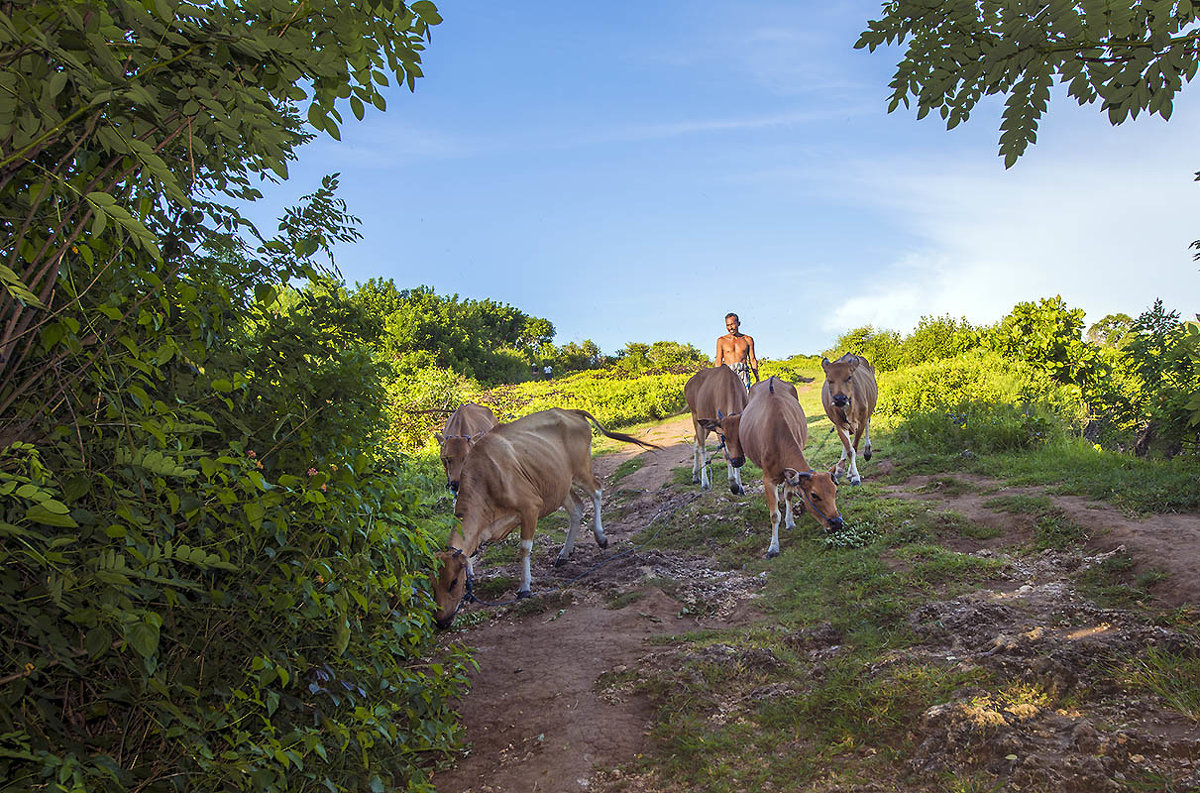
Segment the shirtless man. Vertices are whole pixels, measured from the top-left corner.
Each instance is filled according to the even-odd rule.
[[[715,360],[715,366],[726,365],[735,372],[749,391],[751,384],[751,372],[756,383],[759,379],[758,364],[755,355],[753,338],[739,332],[740,321],[736,313],[728,313],[725,318],[727,334],[719,338]]]

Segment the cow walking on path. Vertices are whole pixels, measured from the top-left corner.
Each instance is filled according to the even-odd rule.
[[[865,358],[848,353],[832,363],[827,359],[822,358],[822,366],[826,375],[821,394],[824,410],[842,441],[843,453],[835,468],[834,477],[837,482],[846,473],[848,459],[849,483],[855,486],[860,485],[862,480],[856,465],[857,451],[861,439],[865,439],[864,458],[869,461],[873,455],[869,431],[870,420],[877,402],[878,392],[874,369]]]
[[[436,435],[440,448],[440,455],[447,478],[447,487],[453,492],[457,492],[463,463],[473,444],[498,423],[491,409],[472,402],[468,402],[459,407],[449,418],[442,433]]]
[[[659,447],[623,433],[610,432],[587,411],[554,408],[528,415],[510,423],[498,425],[479,440],[462,466],[455,515],[462,523],[450,533],[448,550],[438,554],[442,568],[434,575],[435,621],[440,628],[449,627],[473,581],[471,557],[483,543],[501,540],[519,526],[521,530],[520,553],[522,574],[517,597],[529,597],[531,585],[530,557],[538,519],[564,506],[570,516],[567,536],[555,564],[567,561],[581,522],[584,504],[579,491],[592,499],[594,510],[594,537],[601,548],[608,547],[601,520],[601,487],[593,471],[591,455],[591,424],[607,437],[653,449]]]
[[[773,377],[754,385],[740,423],[740,440],[746,456],[762,469],[764,492],[771,521],[772,533],[767,559],[779,555],[779,524],[782,516],[779,506],[779,488],[783,488],[786,509],[785,526],[790,529],[794,527],[793,504],[798,498],[798,509],[809,512],[828,530],[839,530],[844,525],[836,504],[836,485],[828,472],[812,470],[804,455],[804,448],[807,441],[807,419],[799,403],[794,386]]]
[[[717,434],[727,463],[727,474],[730,491],[738,496],[744,493],[739,471],[745,460],[739,437],[739,425],[741,413],[748,401],[746,389],[739,378],[729,367],[719,366],[699,371],[685,383],[684,394],[693,422],[694,440],[692,481],[701,485],[702,490],[709,490],[712,486],[708,467],[705,463],[707,437],[710,432]]]

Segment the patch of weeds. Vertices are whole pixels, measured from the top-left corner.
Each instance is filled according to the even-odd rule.
[[[574,603],[574,595],[568,591],[554,591],[543,594],[537,594],[532,597],[520,600],[510,607],[510,612],[517,616],[523,616],[538,615],[568,607]]]
[[[614,485],[624,478],[630,475],[640,469],[645,465],[646,460],[643,455],[637,455],[622,462],[613,473],[610,478],[610,485]]]
[[[1049,497],[1042,495],[1014,494],[1005,494],[987,500],[982,503],[983,507],[996,511],[1020,514],[1028,514],[1039,515],[1054,509],[1054,503]]]
[[[921,492],[934,493],[947,496],[957,496],[965,494],[978,492],[978,487],[966,481],[953,476],[937,476],[917,489]]]
[[[648,594],[646,589],[639,589],[620,593],[607,599],[605,604],[606,608],[614,610],[619,610],[639,601],[643,599]]]
[[[477,576],[473,584],[475,595],[484,600],[495,600],[505,593],[511,591],[515,592],[519,582],[518,577],[503,575],[491,575],[487,576]]]
[[[1061,550],[1080,544],[1086,540],[1090,535],[1087,529],[1073,522],[1064,513],[1054,510],[1036,518],[1036,548]]]
[[[901,574],[907,584],[926,591],[940,591],[946,584],[982,580],[993,576],[1005,565],[1000,561],[981,558],[948,550],[938,545],[910,545],[892,550],[895,556],[906,563],[906,570]]]
[[[1099,449],[1082,439],[1071,439],[1023,454],[997,455],[990,461],[993,468],[1015,484],[1051,484],[1060,492],[1081,495],[1115,504],[1137,514],[1195,511],[1200,508],[1200,489],[1194,485],[1200,477],[1200,459],[1181,457],[1170,460],[1145,458]]]
[[[1144,655],[1129,662],[1119,671],[1118,678],[1124,685],[1132,689],[1151,692],[1159,696],[1173,709],[1195,721],[1200,721],[1200,689],[1194,682],[1200,678],[1200,658],[1150,648]]]
[[[1156,569],[1135,574],[1133,559],[1130,554],[1115,554],[1081,573],[1077,580],[1081,594],[1107,608],[1128,608],[1143,605],[1152,598],[1150,587],[1166,576]]]
[[[953,509],[932,514],[931,518],[939,534],[951,534],[957,536],[980,540],[990,539],[1002,535],[1003,531],[998,528],[975,522]]]
[[[519,536],[510,538],[506,541],[495,542],[487,544],[483,549],[480,556],[480,562],[475,565],[477,573],[481,564],[488,567],[505,565],[517,562],[520,551]]]
[[[670,484],[684,486],[692,486],[692,470],[689,465],[688,467],[679,467],[673,468],[671,472],[672,476]]]
[[[647,528],[636,538],[634,542],[648,542],[649,546],[662,549],[676,549],[709,555],[724,569],[735,569],[743,567],[748,559],[764,555],[769,539],[769,524],[763,496],[729,496],[727,490],[706,493]]]

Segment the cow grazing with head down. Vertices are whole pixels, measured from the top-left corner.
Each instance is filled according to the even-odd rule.
[[[828,530],[839,530],[844,525],[836,504],[836,485],[828,472],[813,470],[803,454],[807,440],[807,419],[796,397],[795,387],[774,377],[754,385],[740,423],[740,436],[742,447],[749,459],[762,469],[764,490],[772,526],[772,535],[767,557],[772,558],[779,554],[778,530],[781,517],[778,489],[782,486],[786,508],[786,528],[794,528],[793,503],[798,499],[800,512],[809,511]]]
[[[693,422],[695,443],[694,447],[692,481],[700,483],[703,490],[709,490],[712,486],[705,458],[707,436],[711,432],[717,435],[727,463],[727,475],[731,493],[744,494],[739,471],[745,460],[740,443],[738,426],[748,398],[746,389],[734,371],[725,365],[699,371],[685,383],[684,394]]]
[[[842,441],[843,453],[835,468],[834,478],[839,481],[847,469],[847,459],[851,485],[860,485],[862,480],[855,462],[860,439],[865,438],[864,459],[871,460],[872,448],[869,432],[870,420],[876,405],[878,392],[874,369],[865,358],[848,353],[832,363],[823,357],[822,364],[826,376],[821,395],[824,409]]]
[[[450,533],[449,550],[438,554],[442,566],[434,576],[435,620],[439,627],[449,627],[474,581],[471,557],[483,543],[501,540],[519,526],[522,534],[520,540],[522,575],[517,597],[529,597],[531,584],[530,555],[538,519],[564,506],[569,513],[568,535],[555,563],[560,564],[568,559],[580,526],[584,503],[577,489],[592,499],[594,510],[594,537],[601,548],[608,547],[601,520],[601,487],[594,474],[591,457],[591,424],[607,437],[653,449],[657,446],[622,433],[610,432],[585,410],[552,409],[530,414],[515,421],[497,426],[478,440],[463,465],[454,514],[462,523]]]
[[[447,488],[456,493],[463,464],[474,443],[497,424],[496,418],[490,409],[472,402],[468,402],[459,407],[447,420],[443,433],[436,435],[440,448],[440,455],[447,479]]]

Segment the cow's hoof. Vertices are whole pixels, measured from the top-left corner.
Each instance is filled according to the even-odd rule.
[[[852,486],[861,486],[862,482],[861,477],[857,477],[850,479],[849,484]]]
[[[531,598],[531,594],[530,590],[526,589],[527,590],[521,590],[516,593],[516,597],[518,600]]]
[[[691,480],[693,484],[699,484],[700,480],[698,476],[697,475],[693,475],[692,480]]]
[[[735,484],[731,484],[730,489],[731,493],[735,495],[744,495],[745,491],[743,487]]]
[[[565,557],[556,557],[554,562],[554,566],[557,567],[561,566],[567,563],[568,559]]]
[[[766,559],[772,559],[778,556],[780,552],[777,550],[769,550],[766,555]]]
[[[607,537],[602,537],[604,538],[597,539],[597,543],[598,547],[602,549],[606,549],[609,545],[609,541]]]

